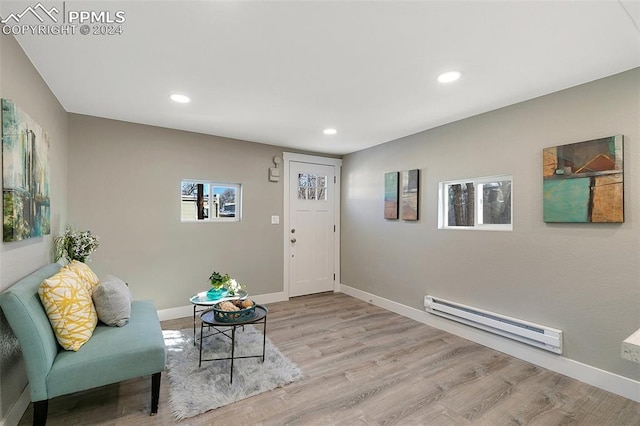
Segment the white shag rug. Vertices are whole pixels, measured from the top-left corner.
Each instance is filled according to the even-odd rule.
[[[234,359],[233,383],[230,384],[230,360],[206,361],[198,368],[199,348],[193,341],[193,329],[163,330],[167,353],[167,364],[169,387],[169,400],[173,414],[179,421],[205,412],[284,385],[301,379],[303,375],[300,369],[277,349],[267,337],[266,348],[264,364],[260,358]],[[239,326],[236,331],[236,356],[262,355],[263,334],[252,326],[245,326],[244,330]],[[229,357],[231,353],[231,340],[220,334],[205,338],[203,346],[203,359]]]

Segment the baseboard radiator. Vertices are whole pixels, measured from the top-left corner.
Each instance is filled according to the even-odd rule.
[[[562,354],[562,331],[560,330],[487,311],[428,295],[425,298],[425,307],[427,312],[440,316],[524,343],[558,354]]]

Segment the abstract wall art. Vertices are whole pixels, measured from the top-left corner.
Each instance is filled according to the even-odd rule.
[[[3,213],[3,242],[17,241],[50,234],[49,162],[49,137],[38,124],[10,100],[2,99],[1,103],[2,115]]]
[[[399,172],[390,172],[385,174],[385,181],[384,204],[384,218],[391,220],[398,219],[399,206],[398,202],[399,192]]]
[[[401,213],[401,219],[408,221],[417,221],[419,217],[419,170],[417,169],[407,170],[402,172]]]
[[[543,150],[543,211],[544,221],[548,223],[560,222],[581,223],[624,223],[624,197],[623,150],[623,135],[617,135],[598,139],[547,148]]]

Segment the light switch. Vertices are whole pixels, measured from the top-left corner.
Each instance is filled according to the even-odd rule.
[[[271,224],[279,224],[279,217],[278,215],[275,215],[271,216]]]

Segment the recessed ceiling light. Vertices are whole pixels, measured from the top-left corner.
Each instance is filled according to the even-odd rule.
[[[323,133],[326,135],[335,135],[337,132],[337,130],[333,128],[327,128],[323,130]]]
[[[170,97],[171,100],[175,102],[182,103],[186,103],[190,102],[190,98],[187,96],[180,94],[172,94]]]
[[[461,72],[457,71],[451,71],[440,74],[437,79],[440,83],[448,83],[453,82],[457,80],[462,76]]]

